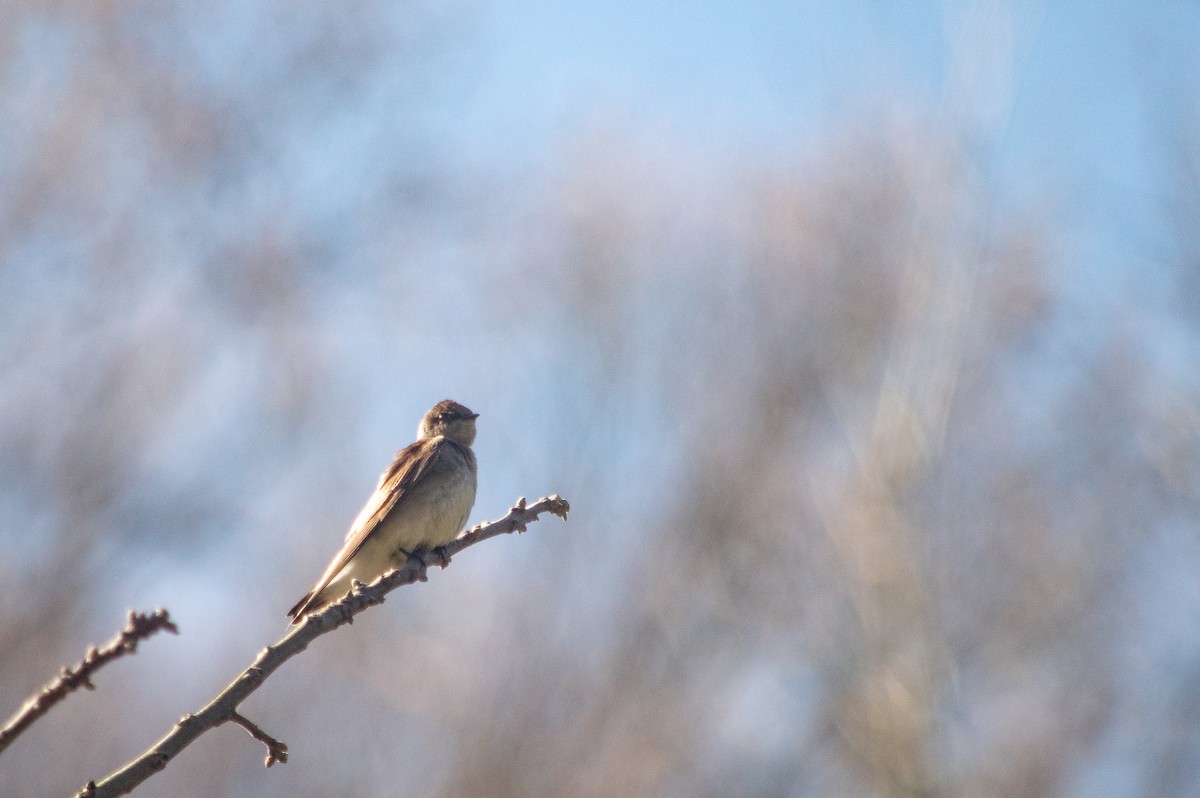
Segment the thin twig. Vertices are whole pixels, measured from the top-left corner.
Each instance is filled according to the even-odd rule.
[[[344,598],[315,613],[309,615],[277,642],[264,648],[252,664],[196,714],[185,715],[169,732],[149,749],[117,771],[98,782],[91,782],[77,795],[81,798],[107,798],[127,794],[156,772],[161,771],[181,751],[207,731],[229,721],[235,721],[238,706],[285,662],[305,649],[314,639],[352,621],[354,616],[371,606],[382,603],[387,593],[400,586],[426,580],[426,564],[419,559],[411,556],[403,566],[366,585],[357,582]],[[557,496],[549,496],[527,506],[523,497],[501,520],[480,525],[438,550],[446,564],[453,555],[470,546],[497,535],[522,531],[542,514],[547,512],[566,519],[569,508],[567,501]]]
[[[45,685],[37,694],[28,699],[0,730],[0,752],[4,751],[22,732],[64,698],[79,687],[95,689],[90,677],[100,668],[119,657],[135,652],[140,641],[163,629],[178,634],[177,629],[166,610],[160,608],[149,614],[130,611],[126,626],[111,640],[101,648],[90,647],[82,661],[71,667],[64,667],[58,676]]]
[[[286,765],[288,757],[288,753],[286,744],[270,736],[254,723],[239,713],[234,711],[231,716],[230,720],[243,728],[253,737],[266,745],[268,754],[264,761],[265,767],[269,768],[277,761]]]

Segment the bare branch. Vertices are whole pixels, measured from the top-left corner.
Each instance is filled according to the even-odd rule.
[[[99,782],[91,782],[78,794],[78,798],[105,798],[127,794],[156,772],[162,770],[181,751],[207,731],[229,721],[236,722],[268,746],[267,766],[273,764],[272,759],[285,762],[286,746],[270,737],[237,713],[237,707],[286,661],[302,651],[316,638],[352,621],[353,617],[370,606],[382,603],[387,593],[400,586],[426,580],[426,563],[413,556],[402,566],[368,585],[356,583],[346,597],[316,613],[310,614],[277,642],[263,649],[253,663],[198,713],[186,715],[161,739],[140,756]],[[479,525],[437,551],[443,567],[461,550],[497,535],[524,531],[528,524],[547,512],[566,519],[569,508],[567,501],[557,496],[549,496],[527,506],[523,497],[501,520]]]
[[[288,755],[286,744],[272,737],[251,721],[235,711],[229,719],[243,728],[256,739],[264,743],[269,751],[264,763],[265,767],[270,768],[276,761],[286,764]]]
[[[38,694],[28,699],[0,730],[0,754],[26,729],[72,692],[82,686],[90,690],[95,688],[90,677],[100,668],[119,657],[135,652],[140,641],[163,629],[178,634],[178,629],[170,619],[167,610],[159,608],[149,615],[130,611],[126,626],[111,640],[101,648],[89,647],[83,660],[73,667],[64,667],[58,676],[41,689]]]

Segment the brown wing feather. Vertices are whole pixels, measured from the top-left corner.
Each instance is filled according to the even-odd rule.
[[[312,602],[359,551],[369,536],[387,516],[404,495],[426,470],[439,451],[439,445],[443,440],[440,436],[415,442],[399,451],[395,459],[382,475],[378,486],[356,519],[347,536],[345,544],[328,567],[319,581],[287,614],[297,621],[303,617]]]

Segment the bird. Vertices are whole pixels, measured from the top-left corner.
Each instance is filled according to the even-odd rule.
[[[441,547],[456,538],[464,526],[474,503],[477,485],[477,463],[471,447],[475,439],[477,414],[454,400],[443,400],[434,405],[421,419],[415,442],[397,452],[394,461],[382,474],[375,489],[351,525],[345,541],[312,589],[287,614],[295,625],[308,615],[346,596],[356,580],[366,584],[405,563],[416,551]]]

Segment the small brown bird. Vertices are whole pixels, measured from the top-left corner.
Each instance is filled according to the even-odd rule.
[[[308,614],[341,599],[351,588],[353,579],[367,584],[402,564],[414,551],[438,547],[452,541],[464,527],[476,496],[477,466],[471,446],[476,436],[475,420],[479,415],[451,399],[438,402],[421,420],[416,442],[399,451],[394,461],[382,475],[379,484],[351,526],[345,542],[314,587],[287,614],[295,625]]]

